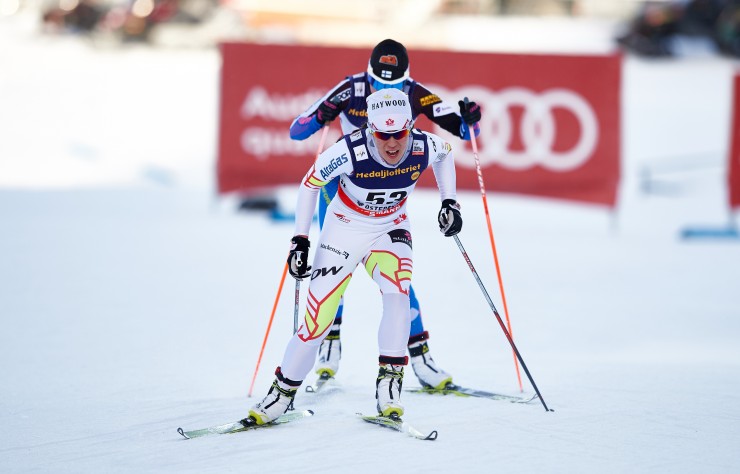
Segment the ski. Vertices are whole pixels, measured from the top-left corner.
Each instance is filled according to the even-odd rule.
[[[217,434],[228,434],[257,429],[270,427],[287,423],[311,416],[315,413],[311,410],[304,410],[285,413],[272,422],[261,425],[256,424],[252,418],[246,418],[240,421],[207,428],[189,431],[185,431],[180,427],[176,431],[186,439],[190,439],[200,437]]]
[[[514,403],[524,404],[529,403],[537,399],[537,394],[527,397],[523,397],[496,393],[464,387],[453,384],[448,384],[444,389],[437,389],[429,387],[412,388],[407,391],[414,393],[425,393],[429,394],[454,395],[462,397],[473,397],[507,401]]]
[[[360,418],[366,422],[404,433],[414,438],[424,440],[436,440],[438,434],[436,430],[432,431],[428,434],[424,434],[396,415],[391,415],[391,417],[387,417],[378,415],[365,415],[361,413],[356,413]]]
[[[326,372],[322,372],[314,385],[307,385],[305,391],[308,393],[317,393],[321,391],[321,389],[330,381],[335,379]]]

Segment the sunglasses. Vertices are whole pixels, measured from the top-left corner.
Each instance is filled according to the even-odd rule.
[[[373,131],[373,136],[381,140],[386,141],[393,137],[396,140],[400,140],[408,136],[410,132],[410,129],[405,129],[395,132],[389,132]]]

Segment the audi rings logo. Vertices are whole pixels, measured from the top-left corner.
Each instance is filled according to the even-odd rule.
[[[444,92],[444,97],[468,97],[482,106],[481,135],[479,142],[479,157],[482,164],[497,164],[510,170],[523,170],[539,165],[552,171],[563,172],[570,171],[582,165],[592,156],[599,139],[599,127],[597,118],[590,104],[579,93],[566,89],[551,89],[536,93],[522,87],[513,87],[494,92],[488,89],[472,87]],[[579,126],[577,140],[566,149],[555,149],[555,141],[558,134],[558,124],[555,109],[561,109],[573,115]],[[513,123],[514,117],[510,110],[517,107],[522,110],[518,124]],[[520,149],[510,149],[515,138],[519,139]],[[445,89],[437,86],[430,86],[435,91]],[[519,138],[513,135],[519,131]]]

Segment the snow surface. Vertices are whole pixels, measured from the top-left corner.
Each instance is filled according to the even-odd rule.
[[[234,200],[214,198],[213,185],[219,60],[214,50],[97,50],[76,39],[20,38],[9,27],[0,36],[0,195],[0,473],[403,472],[607,472],[740,473],[740,242],[731,240],[681,240],[680,231],[688,226],[724,227],[728,221],[724,180],[732,62],[705,57],[655,63],[626,57],[624,76],[624,176],[618,211],[494,193],[488,197],[514,335],[523,356],[552,413],[537,403],[524,406],[497,401],[406,394],[407,420],[422,430],[439,430],[439,440],[425,443],[357,421],[354,412],[373,413],[380,297],[370,279],[359,271],[349,288],[342,336],[344,355],[336,387],[323,395],[299,394],[296,405],[317,411],[313,418],[263,431],[185,441],[175,432],[238,420],[266,391],[292,329],[292,279],[286,282],[251,399],[246,397],[279,282],[292,224],[272,222],[265,215],[236,213]],[[510,348],[456,246],[436,230],[437,195],[419,190],[409,201],[415,236],[415,286],[422,304],[433,356],[461,385],[513,394],[518,390]],[[460,237],[502,315],[503,311],[479,193],[461,193],[465,226]],[[655,173],[651,194],[643,193],[645,170]],[[281,190],[281,203],[293,204],[291,188]],[[533,393],[522,372],[526,394]],[[406,385],[418,384],[410,373]]]

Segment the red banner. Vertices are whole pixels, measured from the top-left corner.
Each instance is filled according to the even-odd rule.
[[[615,206],[620,172],[620,108],[621,56],[568,56],[497,54],[418,50],[410,50],[411,75],[445,100],[454,103],[466,96],[480,104],[482,109],[481,132],[477,142],[487,191],[511,192]],[[319,140],[319,132],[306,141],[291,141],[288,129],[293,119],[346,76],[366,70],[370,48],[359,49],[226,43],[221,46],[223,60],[218,163],[218,188],[220,193],[241,192],[288,183],[298,183],[314,159]],[[452,143],[458,170],[458,189],[478,190],[478,183],[470,144],[453,137],[422,116],[416,126],[439,135]],[[338,126],[333,125],[326,143],[332,143],[341,135]],[[420,186],[435,187],[433,176],[427,172],[420,182]]]
[[[735,76],[734,81],[733,115],[731,128],[730,132],[731,136],[731,143],[729,152],[728,175],[728,193],[730,208],[734,210],[740,206],[740,74]]]

